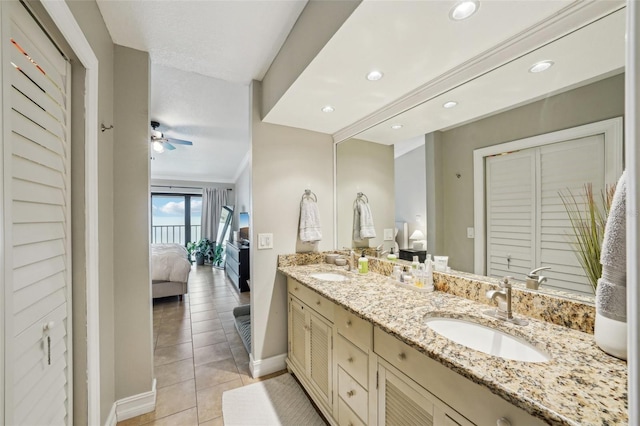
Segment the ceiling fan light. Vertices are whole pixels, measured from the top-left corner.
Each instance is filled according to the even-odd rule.
[[[165,150],[163,144],[157,141],[154,141],[152,145],[154,151],[158,153],[163,153]]]
[[[161,136],[163,136],[161,132],[154,129],[152,130],[151,131],[151,135],[153,138],[157,138],[158,139],[163,137]]]

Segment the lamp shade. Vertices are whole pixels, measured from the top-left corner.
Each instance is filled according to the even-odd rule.
[[[424,234],[421,230],[417,229],[411,234],[412,235],[408,238],[411,240],[423,240],[425,239],[425,235]]]

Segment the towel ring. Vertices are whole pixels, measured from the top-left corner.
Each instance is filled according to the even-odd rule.
[[[317,197],[315,193],[314,193],[310,190],[306,189],[301,199],[301,203],[306,198],[308,198],[314,201],[315,202],[317,202]]]
[[[357,198],[363,198],[367,203],[369,202],[368,198],[364,193],[360,192],[357,193]]]

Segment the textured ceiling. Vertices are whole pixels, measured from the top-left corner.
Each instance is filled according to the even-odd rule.
[[[307,0],[283,1],[264,1],[116,0],[96,0],[114,43],[150,53],[151,64],[151,91],[150,118],[161,123],[160,131],[169,137],[193,141],[194,146],[177,146],[176,150],[153,155],[151,166],[151,178],[158,179],[215,182],[233,182],[249,149],[249,82],[262,79],[305,5]]]
[[[305,5],[307,0],[271,1],[237,1],[143,0],[96,0],[114,43],[149,52],[153,64],[164,65],[220,79],[247,84],[253,79],[261,80]]]

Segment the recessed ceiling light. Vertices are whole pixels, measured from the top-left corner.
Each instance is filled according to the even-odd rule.
[[[404,126],[401,124],[395,124],[391,126],[392,129],[397,130],[402,128]]]
[[[457,3],[451,10],[449,15],[450,19],[457,21],[463,20],[468,18],[472,15],[478,10],[479,6],[479,2],[476,0],[464,0]]]
[[[322,112],[328,113],[336,111],[334,107],[330,105],[327,105],[321,108]]]
[[[369,72],[366,77],[368,81],[375,81],[379,80],[383,77],[383,73],[379,71],[375,70]]]
[[[445,103],[444,102],[443,107],[448,109],[457,106],[458,103],[455,101],[449,101]]]
[[[555,64],[553,63],[555,62],[548,60],[544,60],[546,61],[541,61],[536,63],[532,66],[529,68],[529,72],[533,73],[537,73],[545,71]]]

